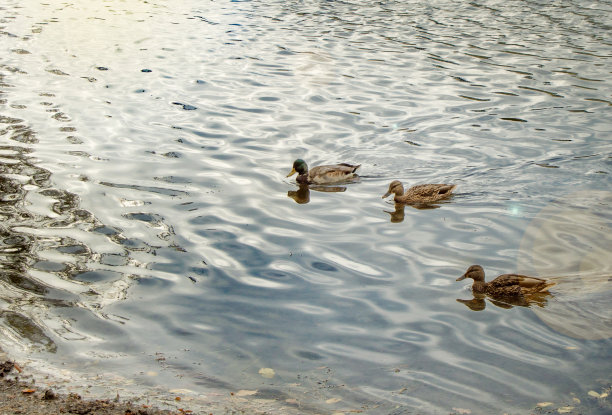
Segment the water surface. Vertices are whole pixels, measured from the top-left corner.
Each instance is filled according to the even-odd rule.
[[[142,389],[188,397],[187,403],[233,408],[256,403],[272,411],[394,413],[529,413],[538,403],[551,402],[546,411],[572,406],[575,413],[602,414],[610,411],[609,399],[592,397],[588,392],[603,393],[611,387],[611,220],[612,44],[609,40],[612,5],[608,2],[407,2],[268,1],[262,2],[164,1],[46,2],[9,0],[0,10],[2,40],[0,144],[1,225],[0,345],[40,370],[62,377],[68,386],[89,384],[92,394],[109,389],[126,396]],[[474,262],[483,265],[489,277],[510,271],[555,278],[557,285],[544,305],[527,308],[474,300],[467,284],[454,281]],[[312,165],[341,162],[361,164],[361,180],[342,189],[301,189],[285,176],[298,156]],[[458,195],[434,209],[405,208],[380,199],[394,178],[406,184],[455,182]]]

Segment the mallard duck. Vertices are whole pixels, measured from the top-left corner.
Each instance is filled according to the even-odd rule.
[[[361,166],[344,163],[333,165],[316,166],[309,170],[307,164],[301,159],[294,160],[292,171],[285,177],[289,177],[298,172],[298,175],[296,181],[301,184],[329,184],[348,181],[357,177],[355,171]]]
[[[505,274],[501,275],[489,282],[485,282],[485,274],[483,268],[479,265],[471,265],[463,275],[455,281],[460,281],[466,278],[472,278],[474,281],[472,287],[473,294],[486,294],[491,296],[504,297],[518,297],[527,295],[547,292],[549,288],[555,284],[544,279],[515,274]]]
[[[381,197],[384,198],[388,197],[391,193],[395,194],[394,199],[396,203],[415,204],[424,204],[433,203],[450,197],[456,185],[446,184],[426,184],[414,186],[405,191],[401,182],[397,180],[395,180],[390,183],[387,193]]]

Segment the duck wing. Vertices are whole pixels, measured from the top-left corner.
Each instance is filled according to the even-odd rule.
[[[342,164],[317,166],[308,171],[309,182],[317,184],[334,183],[349,180],[356,176],[355,172],[361,165],[353,165],[345,163],[340,163]]]
[[[510,287],[519,287],[522,293],[533,292],[540,292],[546,290],[555,284],[544,279],[516,274],[504,274],[499,276],[487,284],[487,285],[493,289],[506,289]]]
[[[340,169],[349,171],[352,173],[353,173],[362,165],[354,165],[346,163],[339,163],[338,165],[332,166]]]
[[[487,283],[487,285],[493,288],[499,288],[513,286],[520,286],[519,282],[523,278],[528,278],[528,277],[516,274],[504,274],[497,277],[493,280]]]
[[[444,197],[449,195],[456,186],[457,185],[437,184],[424,184],[411,187],[405,194],[410,194],[416,197],[427,198],[438,197],[442,196]]]

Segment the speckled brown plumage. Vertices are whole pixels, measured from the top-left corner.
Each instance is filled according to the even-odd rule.
[[[382,197],[385,198],[394,193],[394,200],[396,203],[413,204],[428,204],[437,202],[448,198],[452,196],[452,192],[456,186],[451,184],[426,184],[414,186],[405,191],[401,182],[397,180],[390,183],[387,193]]]
[[[473,293],[486,294],[491,296],[504,297],[517,297],[537,293],[547,292],[550,287],[555,284],[544,279],[515,274],[505,274],[501,275],[489,282],[485,282],[485,274],[483,268],[479,265],[471,265],[461,277],[457,278],[457,282],[467,278],[471,278],[475,281],[472,286]]]

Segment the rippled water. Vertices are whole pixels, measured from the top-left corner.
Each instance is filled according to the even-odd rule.
[[[612,290],[611,223],[612,44],[610,38],[612,3],[567,1],[381,2],[287,1],[163,1],[45,2],[8,0],[0,9],[2,35],[0,145],[0,318],[1,346],[45,372],[55,372],[74,384],[99,385],[125,395],[144,386],[191,398],[185,405],[210,404],[224,408],[256,404],[272,411],[394,413],[527,413],[539,403],[550,402],[545,411],[572,406],[575,413],[604,414],[611,410],[610,398],[594,398],[611,387]],[[489,277],[509,271],[555,278],[557,285],[545,302],[525,308],[472,297],[468,284],[454,281],[474,262],[483,265]],[[285,176],[298,156],[312,165],[342,161],[361,164],[361,180],[338,189],[300,189]],[[406,183],[457,183],[457,196],[433,210],[396,206],[380,198],[394,178]],[[258,390],[256,395],[228,393]]]

